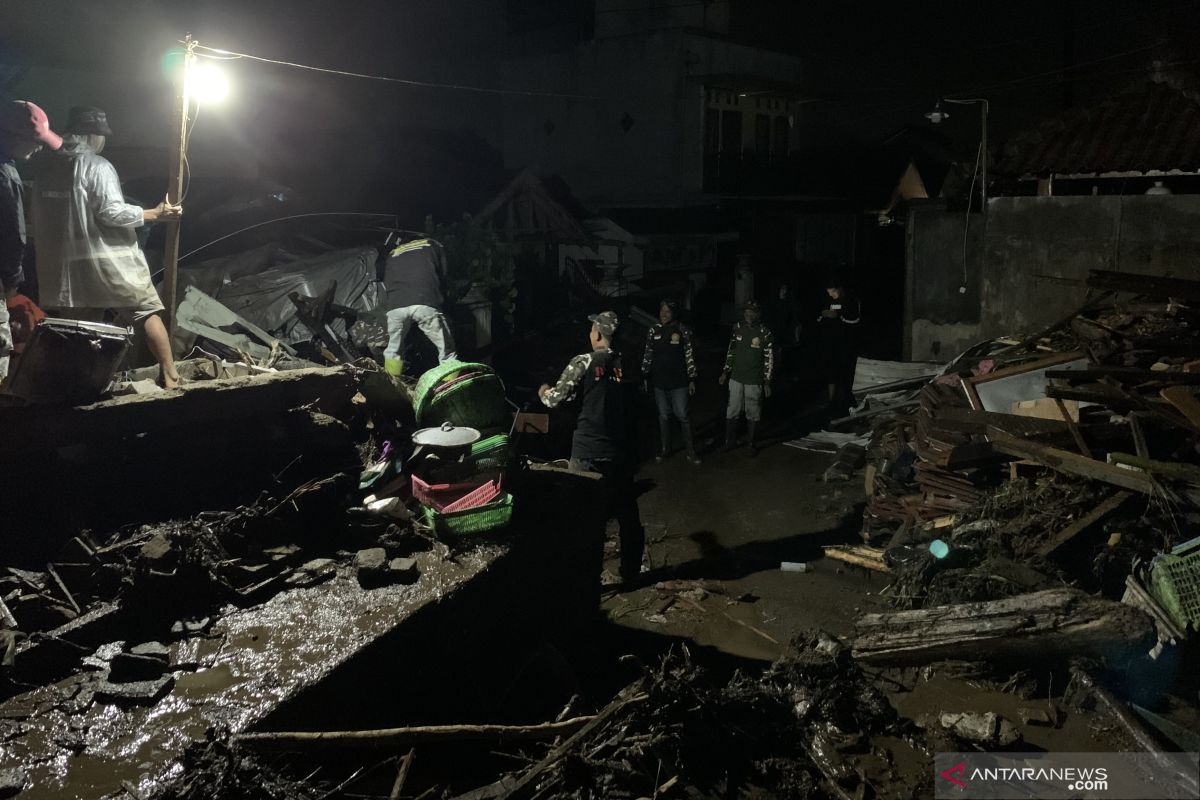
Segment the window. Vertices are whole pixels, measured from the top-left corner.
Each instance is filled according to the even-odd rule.
[[[726,110],[721,112],[721,152],[737,152],[741,150],[742,144],[742,112],[738,110]]]
[[[769,154],[771,149],[771,117],[766,114],[756,114],[755,139],[755,152],[764,156]]]
[[[773,140],[773,153],[777,156],[787,156],[789,152],[789,131],[790,127],[788,117],[781,115],[773,118],[774,131]]]
[[[710,108],[706,109],[705,120],[705,127],[704,150],[705,154],[711,154],[719,152],[720,148],[720,111],[715,109]]]

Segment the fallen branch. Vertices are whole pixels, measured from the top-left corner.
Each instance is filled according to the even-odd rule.
[[[408,774],[415,756],[415,749],[410,749],[406,755],[402,757],[398,774],[389,795],[389,800],[398,800],[406,782]]]
[[[287,745],[319,743],[372,747],[385,745],[434,743],[488,739],[521,740],[544,740],[575,732],[595,720],[595,716],[583,716],[563,721],[521,726],[493,725],[442,725],[344,731],[254,732],[235,735],[232,740],[244,744]]]

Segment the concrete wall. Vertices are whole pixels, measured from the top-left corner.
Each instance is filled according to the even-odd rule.
[[[1150,196],[1138,195],[1090,197],[1009,197],[990,199],[985,227],[979,214],[973,216],[972,225],[986,231],[968,241],[968,305],[950,302],[961,280],[964,215],[916,206],[909,214],[907,329],[906,355],[915,360],[950,357],[971,341],[1004,335],[1033,333],[1068,314],[1083,303],[1086,292],[1085,281],[1091,269],[1200,278],[1200,195]]]
[[[511,97],[505,105],[502,147],[508,167],[562,176],[586,205],[679,205],[703,199],[703,128],[705,101],[703,74],[745,73],[787,80],[799,80],[801,63],[796,58],[673,29],[647,34],[592,41],[565,53],[511,59],[504,63],[505,87],[537,86],[545,92],[581,96],[577,98]],[[627,114],[632,124],[626,130],[621,123]]]
[[[1084,301],[1085,289],[1082,284],[1091,269],[1100,269],[1195,278],[1200,276],[1200,195],[1128,196],[998,198],[989,202],[980,333],[989,337],[1011,332],[1032,332],[1062,317]]]

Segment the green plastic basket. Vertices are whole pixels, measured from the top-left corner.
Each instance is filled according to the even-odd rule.
[[[468,458],[480,469],[502,469],[508,466],[510,457],[509,438],[505,432],[484,438],[472,445]]]
[[[426,426],[435,426],[447,421],[457,426],[464,426],[483,430],[505,423],[509,415],[502,383],[498,377],[491,373],[477,375],[458,382],[446,388],[436,388],[431,392],[423,410],[418,417],[419,423]]]
[[[506,527],[511,520],[513,509],[513,496],[508,493],[502,493],[498,499],[484,506],[455,512],[443,513],[424,506],[425,521],[432,529],[436,535],[449,537],[496,532]]]
[[[1152,562],[1150,577],[1150,592],[1176,623],[1185,629],[1189,624],[1195,630],[1200,630],[1200,538],[1196,538],[1175,547],[1170,553],[1159,556]]]
[[[414,387],[412,394],[413,409],[419,418],[432,396],[433,389],[465,372],[478,372],[486,374],[494,374],[493,370],[488,365],[472,362],[448,361],[424,372]]]

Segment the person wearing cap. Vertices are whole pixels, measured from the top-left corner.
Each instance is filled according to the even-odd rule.
[[[393,248],[384,268],[384,281],[389,309],[386,314],[388,343],[384,351],[384,367],[388,374],[398,378],[403,372],[404,341],[413,325],[436,347],[439,364],[458,359],[451,329],[443,312],[448,282],[444,250],[441,244],[429,238],[420,238]]]
[[[688,460],[694,464],[701,463],[695,449],[689,415],[689,399],[695,394],[697,371],[694,356],[691,329],[676,319],[677,303],[670,298],[661,300],[659,311],[659,322],[649,329],[642,362],[642,376],[647,385],[652,387],[658,413],[660,433],[660,449],[657,461],[662,461],[670,455],[671,429],[671,416],[679,423]]]
[[[164,202],[149,210],[125,202],[115,167],[100,155],[111,132],[104,112],[94,107],[72,107],[60,157],[50,159],[44,175],[39,178],[35,198],[40,304],[63,317],[138,326],[143,330],[148,348],[159,366],[164,388],[178,386],[179,378],[173,359],[168,332],[161,316],[165,309],[152,282],[149,266],[137,242],[136,230],[148,222],[178,218],[182,209]]]
[[[762,399],[771,395],[771,383],[774,367],[774,342],[771,331],[760,321],[760,309],[756,302],[748,301],[743,310],[743,319],[734,326],[728,348],[724,366],[719,382],[729,386],[729,396],[726,414],[725,451],[736,448],[738,423],[743,413],[747,419],[749,452],[751,456],[757,456],[756,429],[761,417]]]
[[[603,476],[609,504],[609,516],[617,519],[620,532],[620,575],[628,583],[640,574],[645,542],[645,533],[641,523],[634,483],[636,465],[629,453],[626,441],[625,401],[621,381],[623,376],[620,357],[612,347],[619,320],[615,312],[606,311],[588,317],[591,324],[589,335],[590,351],[571,359],[555,385],[544,384],[538,390],[539,397],[545,406],[553,408],[578,395],[580,408],[572,443],[571,464],[573,469],[599,473]]]
[[[13,101],[0,105],[0,382],[7,376],[12,341],[7,301],[17,293],[19,285],[24,281],[23,260],[27,243],[22,181],[16,167],[18,161],[25,161],[43,147],[56,150],[63,146],[62,138],[50,129],[47,116],[41,108],[29,101]]]
[[[852,390],[857,358],[857,328],[861,319],[861,305],[858,299],[845,290],[843,278],[833,273],[826,281],[826,299],[818,319],[818,336],[826,381],[829,413],[834,417],[846,414],[853,402]]]

